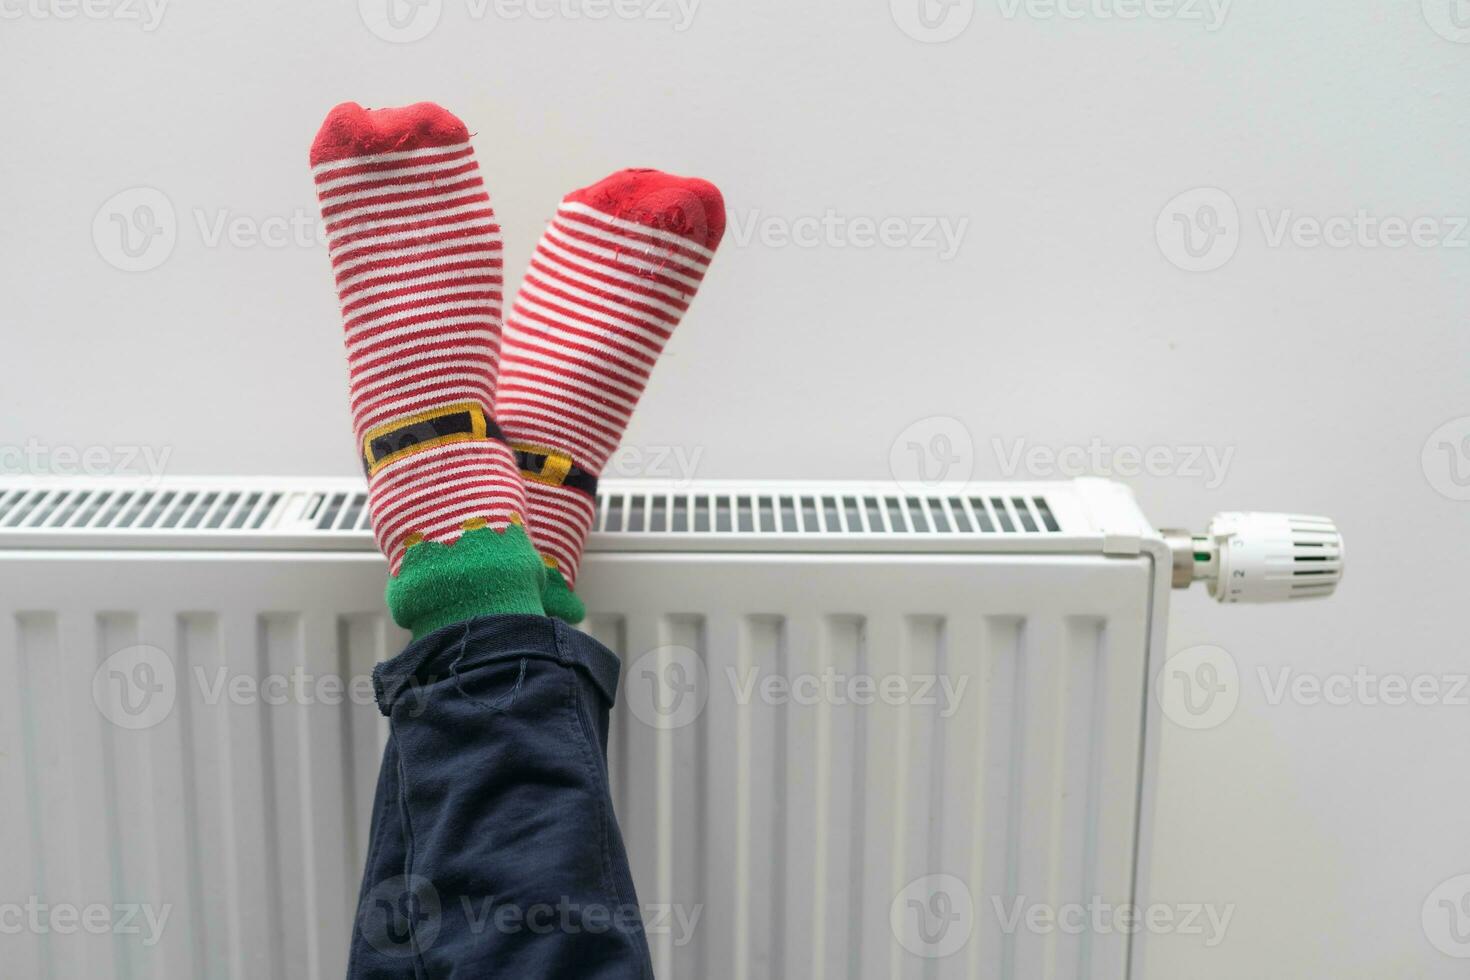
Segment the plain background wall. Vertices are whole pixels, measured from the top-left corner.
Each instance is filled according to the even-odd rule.
[[[1074,0],[1063,8],[998,0],[932,6],[940,30],[969,25],[945,44],[910,37],[915,8],[901,0],[703,0],[685,27],[678,7],[632,2],[637,18],[536,18],[460,0],[424,0],[435,29],[412,44],[379,38],[353,2],[171,3],[150,31],[148,8],[93,0],[95,18],[61,0],[0,0],[0,309],[7,369],[0,385],[0,466],[7,470],[75,467],[68,450],[137,470],[134,447],[165,454],[168,473],[353,473],[337,316],[324,249],[308,241],[266,245],[240,236],[315,220],[305,152],[322,116],[338,100],[384,105],[433,98],[469,122],[507,235],[508,272],[515,278],[561,194],[621,166],[646,165],[711,177],[725,189],[735,223],[702,295],[655,378],[628,440],[648,465],[668,448],[697,461],[697,477],[888,478],[895,439],[916,422],[921,443],[947,432],[954,477],[1052,477],[1043,454],[1012,467],[1014,449],[1101,450],[1104,465],[1153,449],[1168,472],[1128,478],[1157,524],[1200,527],[1218,509],[1281,509],[1333,515],[1348,533],[1351,571],[1336,601],[1308,606],[1223,609],[1194,593],[1176,602],[1170,651],[1217,644],[1236,668],[1234,712],[1210,729],[1162,731],[1162,799],[1150,876],[1157,899],[1235,906],[1223,944],[1178,934],[1152,938],[1149,977],[1450,978],[1467,966],[1440,951],[1451,923],[1438,899],[1463,897],[1470,866],[1470,716],[1465,615],[1470,484],[1470,230],[1470,102],[1470,4],[1236,0],[1219,23],[1203,1]],[[1353,691],[1338,705],[1274,692],[1292,676],[1428,679],[1438,704],[1393,706]],[[113,219],[159,199],[138,186],[161,192],[174,211],[175,243],[160,237],[131,273]],[[1402,248],[1378,231],[1338,248],[1311,242],[1310,226],[1357,216],[1439,219]],[[965,230],[954,255],[915,242],[863,248],[862,221],[893,218],[905,239],[934,221]],[[829,214],[852,225],[817,246],[782,243],[781,231]],[[1225,232],[1192,273],[1175,215]],[[1231,456],[1220,481],[1188,464],[1197,446]]]

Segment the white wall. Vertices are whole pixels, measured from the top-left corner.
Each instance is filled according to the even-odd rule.
[[[1149,977],[1461,977],[1466,965],[1435,950],[1420,915],[1437,884],[1470,871],[1470,707],[1456,706],[1272,703],[1279,672],[1425,675],[1448,686],[1467,669],[1465,614],[1470,442],[1459,444],[1459,485],[1446,444],[1470,435],[1469,232],[1447,222],[1431,233],[1460,247],[1271,244],[1280,218],[1470,216],[1470,46],[1449,17],[1453,1],[1237,0],[1216,24],[1205,0],[1150,0],[1147,10],[1187,7],[1180,17],[1106,18],[1130,0],[1070,0],[1065,18],[1041,1],[981,0],[966,31],[945,44],[906,37],[882,0],[704,0],[686,30],[660,19],[474,18],[472,0],[444,0],[437,29],[413,44],[375,37],[352,2],[170,3],[153,31],[101,0],[88,9],[120,17],[56,19],[69,0],[0,0],[0,216],[0,311],[8,370],[0,387],[0,467],[70,466],[67,447],[122,464],[134,447],[149,447],[175,473],[352,473],[336,310],[323,248],[210,241],[220,219],[266,229],[316,214],[305,156],[320,117],[341,99],[377,106],[434,98],[470,123],[508,238],[509,270],[519,270],[559,196],[620,166],[647,165],[708,176],[723,186],[738,224],[648,393],[628,444],[698,454],[699,477],[887,477],[894,438],[918,419],[948,415],[971,434],[976,477],[1050,475],[1004,464],[1013,447],[1203,447],[1234,454],[1218,487],[1189,471],[1130,479],[1158,524],[1198,525],[1219,508],[1294,509],[1336,516],[1349,534],[1352,570],[1336,601],[1308,607],[1219,610],[1199,595],[1179,602],[1170,649],[1222,645],[1239,668],[1238,709],[1215,729],[1166,731],[1153,893],[1170,901],[1235,905],[1223,944],[1175,934],[1153,940]],[[955,256],[921,248],[785,247],[759,232],[740,242],[755,217],[785,224],[830,210],[840,217],[969,222]],[[174,251],[151,271],[124,273],[105,201],[140,185],[164,193],[178,217]],[[1201,186],[1223,189],[1240,214],[1205,262],[1222,268],[1187,273],[1165,204]],[[1429,932],[1449,925],[1432,901]]]

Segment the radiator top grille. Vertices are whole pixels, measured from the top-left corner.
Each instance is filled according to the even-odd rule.
[[[155,530],[162,529],[256,531],[269,526],[270,519],[285,494],[260,490],[217,491],[132,488],[61,488],[16,488],[0,493],[0,529],[77,530]],[[325,530],[335,529],[331,522],[321,522],[319,528]],[[338,494],[336,499],[345,499],[348,494]],[[365,500],[365,493],[352,495]],[[357,529],[356,525],[347,525],[345,529]]]
[[[1055,534],[1062,530],[1044,494],[950,494],[931,496],[874,493],[650,491],[615,490],[600,497],[595,529],[613,534],[972,534]],[[299,493],[269,489],[80,487],[17,487],[0,491],[0,529],[63,531],[182,531],[255,532],[281,527],[284,521],[294,532],[363,532],[370,529],[365,492],[340,490]]]
[[[989,496],[974,495],[918,496],[867,494],[736,493],[616,493],[600,499],[596,530],[607,533],[752,534],[931,534],[1060,533],[1060,528],[1044,495]]]
[[[893,482],[809,480],[724,480],[668,481],[611,479],[602,481],[590,551],[844,553],[1046,553],[1136,555],[1144,545],[1164,546],[1125,486],[1105,480],[974,482],[913,489]],[[274,552],[354,552],[376,558],[364,481],[355,478],[267,477],[66,478],[0,476],[0,552],[48,550]]]

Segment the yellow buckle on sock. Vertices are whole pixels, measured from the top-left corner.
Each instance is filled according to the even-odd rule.
[[[517,452],[531,454],[545,458],[539,471],[522,469],[521,474],[526,479],[552,486],[562,486],[573,468],[573,462],[571,456],[561,451],[526,443],[511,443],[512,449]]]
[[[362,448],[364,465],[370,477],[391,463],[408,456],[451,443],[487,439],[490,429],[484,411],[478,403],[465,402],[421,412],[380,425],[365,434]]]

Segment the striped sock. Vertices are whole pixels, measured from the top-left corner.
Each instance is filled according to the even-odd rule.
[[[431,103],[373,111],[347,102],[331,111],[312,146],[311,160],[344,320],[354,433],[369,479],[369,504],[376,541],[391,566],[387,600],[397,622],[419,635],[472,616],[496,612],[542,612],[538,594],[545,575],[524,533],[525,493],[512,452],[498,434],[493,413],[503,299],[501,235],[463,122]]]
[[[538,246],[507,319],[497,412],[526,478],[531,536],[551,572],[544,603],[547,613],[575,623],[583,617],[581,602],[571,593],[594,516],[597,479],[620,442],[659,355],[688,308],[724,233],[724,200],[712,183],[646,170],[625,170],[565,198]]]

